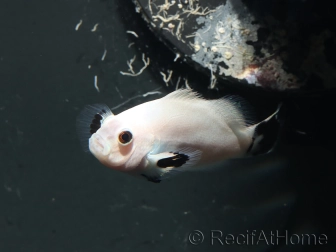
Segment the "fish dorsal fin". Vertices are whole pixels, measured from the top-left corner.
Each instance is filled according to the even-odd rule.
[[[236,123],[238,127],[238,125],[244,126],[248,126],[252,125],[256,123],[254,112],[250,104],[245,100],[239,96],[233,95],[228,95],[218,99],[209,101],[213,109],[217,114],[222,116],[228,122]]]
[[[245,126],[247,125],[251,125],[255,123],[255,117],[250,105],[242,98],[238,96],[234,95],[228,95],[216,100],[207,100],[203,98],[200,94],[192,90],[188,89],[179,89],[165,96],[163,99],[177,100],[186,101],[205,101],[207,102],[206,106],[210,106],[213,111],[214,111],[225,120],[234,121]]]
[[[90,151],[89,150],[88,141],[92,134],[96,132],[101,126],[106,118],[113,115],[112,111],[110,109],[107,105],[103,104],[95,104],[93,105],[89,105],[84,108],[78,116],[76,122],[77,133],[83,149],[86,152]]]
[[[194,91],[189,89],[179,89],[175,91],[171,93],[170,93],[164,97],[164,99],[181,100],[196,100],[201,99],[199,100],[204,100],[201,95]]]

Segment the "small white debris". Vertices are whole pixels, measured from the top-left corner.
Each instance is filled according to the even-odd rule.
[[[97,30],[99,23],[95,24],[93,28],[92,27],[91,32],[95,32]]]
[[[181,20],[180,20],[176,30],[175,35],[178,40],[182,40],[183,41],[181,37],[181,30],[183,30],[184,22]]]
[[[205,47],[206,45],[206,43],[204,42],[202,42],[202,46]]]
[[[210,64],[209,66],[211,73],[210,85],[210,89],[214,89],[216,85],[217,81],[217,79],[213,72],[213,65]]]
[[[104,61],[105,58],[107,53],[107,50],[105,49],[101,59],[101,61]]]
[[[185,87],[190,90],[191,90],[191,88],[188,82],[188,79],[186,78],[184,78],[185,82]]]
[[[94,86],[99,93],[100,91],[98,85],[98,80],[97,76],[94,76]]]
[[[176,26],[172,23],[169,23],[168,26],[169,29],[172,29]]]
[[[196,37],[197,36],[196,32],[189,35],[184,36],[187,38]]]
[[[131,73],[135,74],[134,70],[133,69],[133,65],[132,65],[136,58],[136,55],[134,55],[134,57],[128,61],[127,62],[128,67],[129,67],[128,71],[132,72]]]
[[[91,65],[88,65],[88,69],[91,69]]]
[[[140,69],[140,70],[138,73],[134,73],[132,66],[133,61],[134,63],[135,57],[129,62],[127,62],[130,68],[129,70],[131,73],[124,72],[120,71],[121,74],[124,75],[132,76],[134,77],[139,75],[147,68],[150,63],[150,59],[149,58],[145,59],[145,54],[142,54],[142,59],[144,63],[144,67]]]
[[[211,49],[212,52],[217,52],[218,50],[219,49],[215,46],[212,46]]]
[[[82,23],[82,18],[76,26],[75,29],[77,31],[81,25]]]
[[[152,16],[152,14],[153,14],[151,5],[151,3],[152,5],[151,0],[148,0],[148,8]]]
[[[173,71],[172,70],[168,70],[168,78],[165,73],[161,72],[160,73],[163,77],[163,79],[166,84],[166,86],[168,86],[168,82],[170,81]]]
[[[211,13],[216,11],[215,9],[213,10],[209,10],[208,7],[204,8],[200,7],[197,3],[196,7],[194,7],[192,1],[190,5],[189,4],[190,9],[186,10],[184,10],[183,14],[184,14],[188,13],[187,17],[189,17],[191,15],[196,15],[205,16]],[[200,10],[202,11],[199,11]]]
[[[121,99],[123,99],[123,97],[117,86],[115,86],[115,88]]]
[[[181,78],[179,75],[176,85],[175,90],[178,90],[180,81],[181,79]]]
[[[135,44],[134,42],[133,42],[129,44],[128,47],[129,48]]]
[[[211,24],[204,32],[203,30],[203,34],[208,32],[211,28]]]
[[[198,36],[200,39],[204,39],[203,38],[200,33],[196,32],[192,33],[194,34],[186,35],[185,37],[187,38],[194,37]]]
[[[178,8],[182,9],[183,7],[183,5],[182,4],[178,4]]]
[[[159,91],[151,91],[149,92],[148,92],[142,95],[142,97],[145,97],[149,95],[159,94],[163,93]]]
[[[225,33],[225,29],[222,27],[221,26],[218,30],[218,32],[222,34]]]
[[[156,19],[160,19],[162,22],[167,23],[173,20],[179,20],[180,15],[179,14],[175,14],[177,15],[171,16],[168,18],[163,17],[159,15],[153,16],[152,15],[153,20]]]
[[[134,31],[128,31],[130,30],[127,31],[125,32],[133,35],[137,38],[138,38],[137,32],[136,34]]]
[[[230,60],[233,56],[233,54],[231,52],[227,51],[224,53],[224,57],[228,60]]]
[[[122,103],[110,109],[113,110],[114,110],[123,106],[133,100],[140,97],[145,97],[149,95],[160,94],[161,94],[161,92],[156,90],[162,89],[161,88],[161,87],[154,90],[141,95],[137,95],[128,99]]]
[[[180,54],[178,53],[177,53],[174,59],[174,61],[175,63],[177,59],[180,58]]]
[[[200,49],[201,48],[199,44],[195,44],[194,47],[194,48],[197,53]]]
[[[168,0],[165,0],[165,3],[161,5],[160,5],[156,7],[160,10],[156,13],[159,14],[162,12],[165,14],[163,15],[166,15],[168,10],[169,10],[169,8],[175,4],[175,1],[171,1],[171,3],[168,2]]]

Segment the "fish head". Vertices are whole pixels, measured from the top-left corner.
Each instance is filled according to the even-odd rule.
[[[118,116],[113,115],[105,119],[99,129],[89,138],[89,151],[104,165],[113,169],[125,172],[129,171],[132,172],[138,168],[145,155],[149,152],[152,139],[151,135],[146,133],[146,131],[139,125],[129,120],[125,120]]]

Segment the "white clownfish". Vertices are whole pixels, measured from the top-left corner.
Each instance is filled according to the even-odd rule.
[[[253,124],[246,116],[246,110],[241,99],[233,96],[214,100],[207,100],[191,90],[181,89],[169,94],[162,98],[141,104],[116,115],[105,105],[95,105],[86,107],[77,118],[77,129],[84,149],[89,150],[104,166],[132,175],[141,177],[156,183],[178,171],[190,170],[194,167],[219,161],[257,153],[260,148],[266,133],[272,135],[271,140],[275,143],[276,132],[270,131],[268,125],[274,124],[275,116],[278,110],[262,122]]]

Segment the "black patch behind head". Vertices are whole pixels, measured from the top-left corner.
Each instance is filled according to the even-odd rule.
[[[90,105],[85,107],[78,116],[76,121],[77,133],[84,151],[89,151],[88,145],[88,141],[92,134],[96,133],[97,131],[101,126],[104,120],[109,116],[113,115],[113,114],[109,108],[109,107],[103,104],[96,104],[94,105]]]
[[[161,159],[157,161],[157,166],[162,168],[173,167],[180,167],[186,163],[189,159],[189,158],[187,155],[178,153],[176,152],[174,156],[166,158]]]

